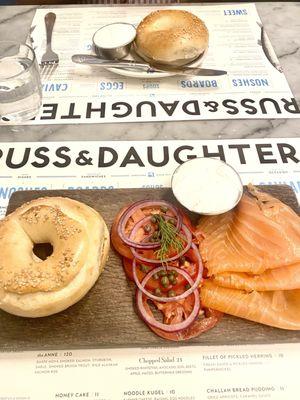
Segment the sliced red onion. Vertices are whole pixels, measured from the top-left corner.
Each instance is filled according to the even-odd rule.
[[[146,248],[150,249],[155,247],[160,242],[148,243],[138,243],[127,237],[125,233],[125,230],[128,219],[132,216],[137,209],[147,208],[148,207],[165,206],[173,212],[174,216],[177,220],[176,229],[180,230],[182,223],[182,216],[176,207],[169,203],[163,200],[159,200],[153,201],[149,200],[143,201],[139,201],[131,205],[124,213],[121,217],[118,226],[118,233],[123,242],[132,247],[139,248]]]
[[[133,248],[144,249],[152,249],[156,248],[160,246],[160,241],[154,242],[149,242],[145,241],[141,242],[135,242],[134,239],[133,239],[140,228],[151,221],[152,216],[147,216],[135,224],[131,232],[128,237],[128,240],[130,240],[136,244]],[[152,236],[152,232],[148,237],[144,238],[146,239]]]
[[[138,289],[136,299],[137,297],[137,306],[142,318],[143,318],[146,323],[152,326],[160,329],[166,332],[174,332],[182,330],[186,328],[193,323],[198,316],[200,309],[200,298],[198,290],[194,290],[193,294],[195,298],[193,309],[189,317],[180,323],[167,325],[158,321],[153,317],[149,315],[145,309],[143,302],[143,298],[144,294],[141,290]],[[181,270],[177,268],[173,268],[182,274],[191,286],[193,284],[193,280],[189,274],[185,271]],[[142,286],[145,286],[149,278],[150,272],[142,281]],[[164,269],[164,267],[160,267],[155,270],[160,270]],[[170,301],[175,301],[173,296]]]
[[[194,282],[192,278],[185,270],[175,267],[170,267],[169,270],[175,270],[177,273],[182,275],[187,279],[191,286],[190,288],[181,294],[173,297],[168,297],[156,296],[145,288],[145,286],[149,279],[155,274],[162,270],[166,270],[167,269],[163,266],[158,267],[150,271],[144,278],[141,283],[138,279],[136,269],[136,259],[133,260],[133,277],[136,284],[139,290],[149,298],[156,301],[163,302],[167,302],[178,301],[183,299],[194,292],[199,286],[202,278],[203,270],[203,266],[201,257],[197,248],[193,243],[192,246],[198,260],[198,273]],[[185,277],[188,276],[189,280]],[[190,279],[192,283],[189,282]]]
[[[174,256],[169,258],[164,259],[163,261],[158,259],[149,259],[143,256],[137,252],[135,248],[131,247],[130,248],[134,257],[140,261],[143,262],[154,264],[162,264],[162,262],[167,263],[175,260],[179,258],[185,254],[191,247],[192,241],[192,234],[186,225],[182,224],[181,230],[182,229],[183,230],[185,237],[186,241],[186,245],[183,250],[178,253]]]

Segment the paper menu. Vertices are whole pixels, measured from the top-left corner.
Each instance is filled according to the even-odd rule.
[[[35,400],[72,399],[85,398],[96,400],[182,400],[260,399],[281,400],[296,398],[300,388],[299,380],[297,375],[300,349],[299,344],[264,345],[209,347],[194,346],[163,348],[98,349],[82,350],[53,350],[37,352],[11,353],[0,353],[1,392],[0,400]]]
[[[220,5],[183,5],[176,7],[192,12],[204,20],[210,31],[210,47],[203,61],[203,67],[228,70],[228,75],[217,77],[189,76],[176,76],[150,78],[146,73],[136,75],[124,76],[124,71],[119,74],[103,68],[78,65],[71,62],[71,56],[75,53],[92,54],[92,35],[99,27],[110,22],[124,21],[137,25],[145,15],[153,11],[155,7],[109,7],[38,9],[32,23],[32,35],[33,45],[40,60],[45,50],[46,40],[44,17],[49,11],[57,13],[53,34],[53,49],[59,54],[60,60],[58,67],[50,77],[43,79],[43,105],[39,116],[27,124],[90,123],[183,120],[255,118],[296,118],[300,112],[269,40],[264,30],[254,4],[222,4]]]
[[[300,201],[299,158],[299,138],[274,138],[270,139],[192,140],[157,141],[93,141],[81,142],[77,141],[51,142],[42,145],[38,142],[22,143],[0,143],[0,149],[3,155],[0,159],[0,216],[4,216],[10,196],[17,190],[74,189],[108,189],[133,187],[152,188],[169,187],[171,182],[171,176],[178,165],[192,157],[215,157],[227,162],[238,171],[244,184],[286,184],[291,186]]]
[[[25,400],[87,398],[97,400],[190,400],[259,399],[282,400],[297,398],[300,389],[298,375],[298,369],[300,349],[299,343],[232,346],[217,346],[213,343],[209,346],[180,346],[148,348],[98,349],[81,350],[75,349],[48,349],[39,351],[0,353],[0,400]],[[3,217],[10,196],[15,190],[73,188],[154,187],[169,186],[172,172],[179,162],[193,156],[217,156],[223,158],[239,171],[244,183],[289,184],[300,199],[299,162],[299,138],[274,138],[268,139],[226,140],[150,141],[122,142],[86,142],[14,143],[1,143],[0,184],[1,213]]]

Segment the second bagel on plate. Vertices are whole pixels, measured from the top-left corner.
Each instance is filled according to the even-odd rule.
[[[190,63],[204,53],[208,46],[209,37],[208,30],[203,21],[193,14],[189,12],[180,10],[160,10],[151,13],[145,17],[137,27],[137,35],[135,41],[135,50],[142,58],[151,63],[156,64],[161,64],[173,66],[181,66]]]

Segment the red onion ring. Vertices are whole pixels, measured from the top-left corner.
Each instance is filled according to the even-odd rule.
[[[118,233],[123,242],[132,247],[144,249],[146,248],[150,249],[155,247],[160,242],[146,243],[138,243],[128,238],[125,234],[125,230],[126,224],[128,220],[134,213],[138,209],[144,208],[152,206],[165,206],[169,208],[174,214],[174,218],[177,218],[177,222],[176,229],[180,230],[182,223],[182,216],[176,207],[169,203],[162,200],[158,201],[144,200],[136,202],[129,207],[124,213],[121,217],[118,226]]]
[[[129,235],[128,240],[131,240],[135,235],[140,228],[145,224],[151,221],[152,216],[147,216],[135,224],[132,230]],[[132,241],[137,244],[132,248],[147,249],[151,249],[156,248],[160,246],[160,241],[154,242],[148,243],[150,242],[140,242],[138,243],[133,240]],[[147,237],[151,237],[152,234],[151,234]],[[169,217],[172,218],[174,217]]]
[[[169,258],[164,259],[163,262],[170,262],[175,260],[179,258],[183,255],[191,248],[192,242],[192,234],[186,225],[182,224],[181,230],[182,229],[183,230],[186,237],[187,241],[186,245],[183,250],[174,256]],[[138,253],[134,247],[130,247],[132,253],[134,257],[140,261],[153,264],[161,264],[163,260],[153,259],[149,259],[142,256]],[[130,237],[134,233],[135,229],[131,232]],[[138,230],[138,223],[135,227],[136,229],[136,226]]]
[[[135,283],[140,291],[149,298],[156,301],[163,302],[168,302],[177,301],[181,300],[185,298],[196,290],[200,284],[202,278],[203,270],[203,265],[201,257],[196,246],[192,243],[192,247],[195,252],[198,259],[198,273],[194,282],[193,280],[187,272],[179,268],[175,267],[170,267],[169,270],[175,270],[179,274],[183,275],[185,277],[186,273],[192,281],[192,283],[189,282],[191,286],[190,288],[181,294],[173,297],[168,297],[156,296],[150,292],[145,288],[145,285],[152,276],[156,273],[162,270],[165,270],[166,268],[162,266],[154,269],[148,272],[141,283],[138,279],[136,269],[136,259],[133,260],[133,276]],[[146,283],[144,284],[145,279]]]
[[[139,311],[144,321],[148,324],[152,326],[160,329],[166,332],[174,332],[182,330],[186,328],[193,323],[198,316],[200,309],[200,298],[198,290],[195,290],[193,293],[195,300],[193,309],[191,313],[186,320],[180,323],[167,325],[157,321],[154,317],[149,316],[145,309],[143,302],[143,292],[140,290],[138,290],[136,295],[137,305]],[[193,280],[189,274],[185,271],[179,270],[181,269],[173,268],[182,274],[191,286],[193,284]],[[145,285],[152,275],[148,278],[149,273],[142,281],[142,286],[146,286]],[[155,270],[160,270],[164,269],[164,267],[159,267]],[[171,299],[174,301],[174,298]]]

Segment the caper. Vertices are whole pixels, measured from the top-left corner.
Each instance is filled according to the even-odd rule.
[[[140,270],[145,273],[147,273],[149,271],[149,267],[147,265],[141,264],[140,266]]]
[[[155,214],[153,215],[152,215],[150,220],[152,223],[156,223],[157,222],[157,218]]]
[[[173,277],[177,277],[178,276],[178,272],[176,270],[172,270],[172,274],[175,276]]]
[[[162,276],[167,276],[167,272],[168,271],[162,270],[157,273],[159,275],[157,276],[164,277]]]
[[[163,287],[168,287],[169,285],[169,280],[167,276],[163,276],[162,278],[161,276],[161,283]]]
[[[177,280],[175,276],[173,275],[172,274],[169,278],[170,281],[172,285],[176,285],[177,284]]]
[[[191,288],[191,286],[188,282],[185,286],[186,291],[187,290]]]
[[[158,280],[159,278],[158,272],[157,274],[156,272],[153,276],[153,279]]]
[[[162,213],[166,213],[168,211],[168,207],[164,206],[161,206],[160,209]]]
[[[176,295],[175,291],[173,290],[169,290],[168,293],[168,297],[175,297]]]
[[[148,225],[145,225],[143,229],[144,229],[145,233],[149,233],[151,230],[151,226],[147,224]]]
[[[157,296],[161,296],[162,293],[161,292],[160,288],[156,288],[154,291],[154,294]]]
[[[169,223],[175,226],[176,224],[176,220],[172,218],[168,220]]]

